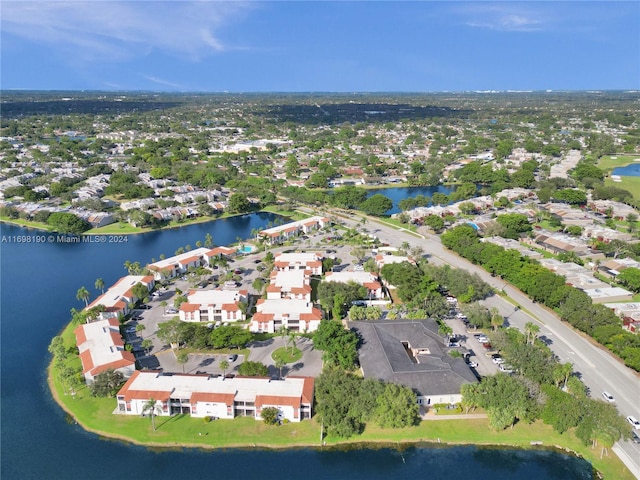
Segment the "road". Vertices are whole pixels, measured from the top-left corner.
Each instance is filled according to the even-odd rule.
[[[507,298],[497,295],[487,299],[486,304],[491,307],[496,307],[507,318],[510,325],[523,329],[525,323],[530,321],[540,326],[540,335],[549,340],[549,348],[564,362],[571,362],[574,366],[574,371],[580,374],[582,380],[588,388],[592,397],[600,399],[603,391],[607,391],[614,395],[618,409],[623,416],[632,415],[640,419],[640,375],[625,366],[609,352],[563,322],[550,310],[539,304],[533,302],[522,292],[498,278],[493,277],[483,269],[469,262],[443,247],[438,236],[430,234],[421,228],[418,235],[405,231],[398,231],[396,228],[371,219],[363,226],[359,216],[352,218],[340,217],[349,226],[363,228],[374,234],[384,243],[398,245],[406,241],[409,245],[422,247],[430,262],[436,265],[448,264],[477,274],[498,291],[502,290]],[[617,443],[614,450],[621,458],[636,477],[640,479],[640,445],[628,441]],[[517,311],[514,306],[521,307]]]

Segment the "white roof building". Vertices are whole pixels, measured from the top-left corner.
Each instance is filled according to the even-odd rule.
[[[241,307],[241,303],[246,303],[247,299],[247,290],[229,290],[218,289],[214,290],[193,290],[188,293],[188,301],[182,304],[179,309],[179,319],[186,322],[229,322],[242,321],[246,319],[245,315]]]
[[[331,282],[339,282],[343,283],[354,282],[367,288],[369,294],[372,298],[379,299],[383,298],[382,284],[378,280],[378,276],[370,272],[360,271],[343,271],[339,272],[327,272],[325,275],[325,280]]]
[[[104,311],[100,313],[103,318],[115,317],[120,313],[127,314],[129,311],[129,303],[135,303],[138,299],[133,293],[133,289],[139,282],[147,287],[147,291],[152,290],[154,283],[154,279],[152,275],[144,276],[139,276],[129,275],[121,278],[103,294],[96,298],[88,307],[88,309],[99,306],[104,307]]]
[[[290,376],[282,380],[275,380],[259,377],[243,377],[227,378],[220,376],[180,374],[166,374],[156,371],[136,371],[117,394],[117,408],[115,413],[133,415],[141,415],[144,411],[144,406],[150,399],[154,399],[159,407],[161,416],[167,416],[178,413],[188,413],[193,417],[210,417],[229,419],[239,416],[251,416],[260,421],[262,408],[276,407],[281,417],[293,422],[311,418],[314,390],[314,379],[310,377],[296,377]]]
[[[125,350],[119,327],[119,321],[114,318],[102,320],[78,326],[74,331],[85,378],[87,383],[92,383],[96,376],[110,369],[121,372],[127,378],[132,375],[135,370],[135,358],[133,354]]]

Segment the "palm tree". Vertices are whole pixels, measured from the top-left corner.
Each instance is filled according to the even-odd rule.
[[[290,344],[292,348],[291,353],[293,354],[294,350],[295,352],[296,344],[296,339],[295,332],[291,331],[290,331],[288,335],[288,343]]]
[[[140,333],[146,329],[145,325],[138,323],[140,324],[137,324],[135,329],[136,333]]]
[[[78,289],[78,290],[76,294],[76,298],[85,302],[85,306],[88,307],[88,300],[90,296],[89,291],[88,293],[87,289],[83,286]]]
[[[161,404],[158,404],[156,400],[151,398],[143,405],[142,412],[143,416],[146,412],[150,412],[151,420],[153,431],[156,431],[155,422],[154,418],[158,413],[158,415],[162,413],[162,408]]]
[[[101,293],[104,294],[104,285],[105,287],[104,281],[102,278],[98,278],[95,282],[95,288],[101,290]]]
[[[493,327],[494,331],[503,326],[504,324],[504,318],[499,312],[497,308],[493,307],[491,310],[491,324]]]
[[[168,304],[166,300],[163,300],[160,304],[163,308],[163,315],[167,314],[166,313],[166,308],[167,304]]]
[[[222,360],[220,363],[220,367],[223,371],[223,377],[226,377],[226,371],[229,367],[229,362],[226,360]]]
[[[283,326],[278,330],[278,331],[286,347],[287,343],[286,339],[288,334],[288,329]]]
[[[184,374],[185,372],[185,365],[188,361],[189,360],[188,353],[186,352],[181,352],[176,356],[176,360],[178,364],[182,365],[182,368]]]
[[[210,233],[208,233],[205,235],[205,239],[204,246],[207,248],[212,248],[214,244],[213,243],[213,239]]]
[[[286,364],[282,358],[280,357],[278,357],[275,361],[275,367],[279,369],[279,378],[282,378],[282,369],[285,365]]]
[[[540,330],[539,326],[531,322],[527,322],[524,327],[527,341],[527,343],[533,345],[537,336]]]
[[[147,355],[152,348],[153,346],[153,343],[151,339],[147,338],[142,341],[141,345],[144,350]]]

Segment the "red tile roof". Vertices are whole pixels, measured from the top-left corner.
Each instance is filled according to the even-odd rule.
[[[272,406],[290,406],[295,408],[299,408],[301,403],[299,397],[290,397],[270,395],[256,395],[255,403],[256,407],[262,407],[263,405]]]
[[[116,370],[120,368],[127,367],[135,365],[135,357],[131,352],[123,351],[122,354],[123,358],[107,364],[97,366],[91,371],[91,375],[95,376],[106,371],[110,369]]]
[[[81,360],[83,368],[83,374],[91,371],[94,367],[93,361],[91,356],[91,352],[90,350],[86,350],[82,352],[81,352],[79,356]]]
[[[231,393],[217,393],[197,392],[193,392],[191,396],[190,400],[192,404],[199,402],[222,403],[228,406],[233,405],[235,397],[235,394]]]
[[[79,325],[74,331],[74,333],[76,337],[76,343],[77,345],[81,345],[83,343],[87,341],[86,336],[83,325]]]

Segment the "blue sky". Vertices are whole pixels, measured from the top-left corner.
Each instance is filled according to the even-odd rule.
[[[252,2],[172,1],[52,1],[48,2],[3,0],[0,5],[0,85],[1,89],[205,91],[257,92],[284,91],[407,91],[640,89],[640,1],[562,2],[551,1],[533,2],[407,2],[391,1],[361,2],[263,1]]]

